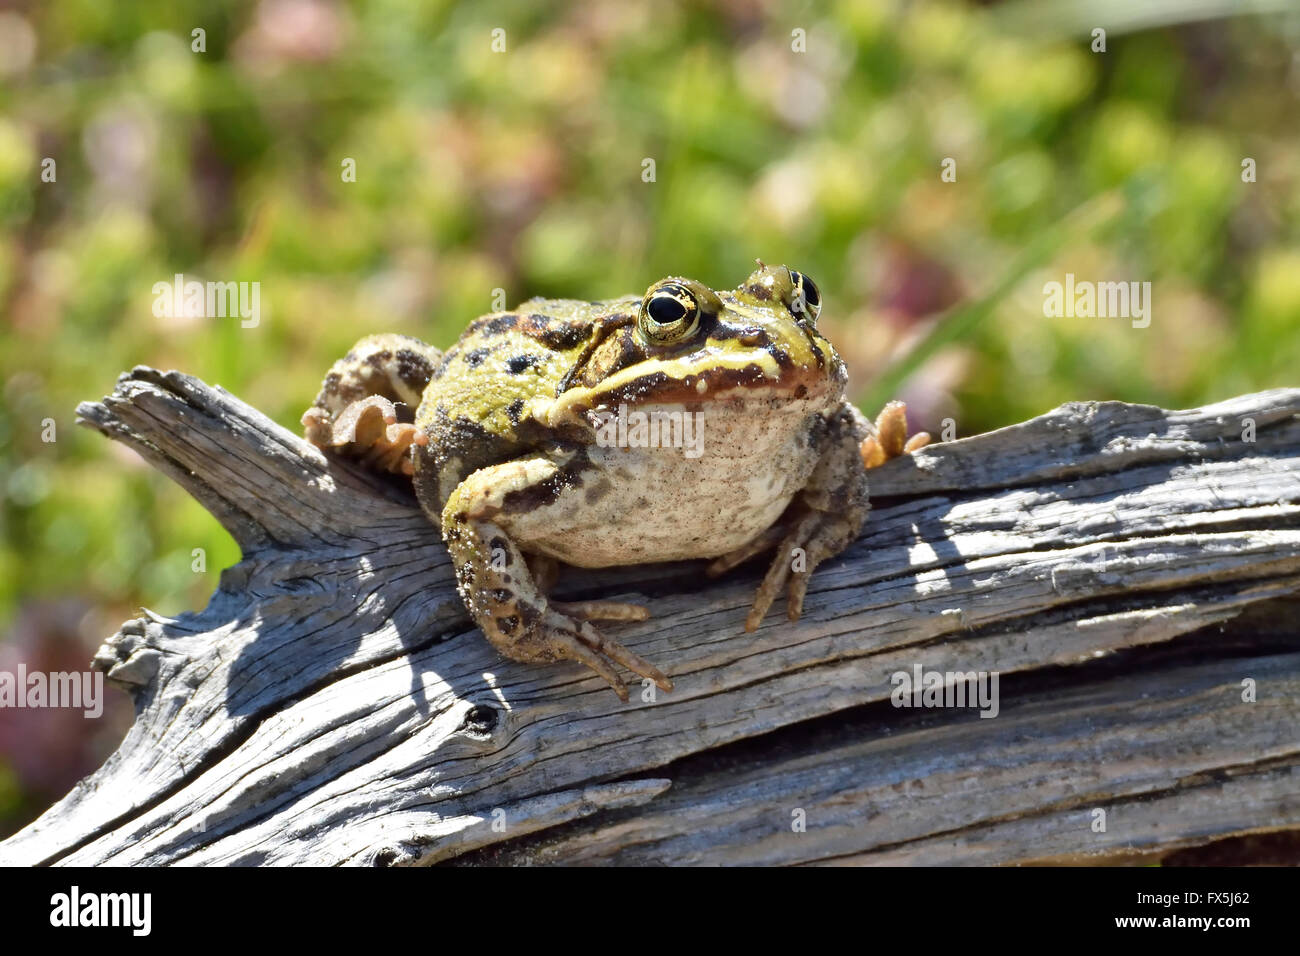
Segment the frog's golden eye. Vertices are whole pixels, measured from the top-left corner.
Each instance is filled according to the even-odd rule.
[[[640,329],[647,338],[658,345],[682,340],[692,334],[698,323],[700,312],[699,304],[691,291],[678,283],[669,283],[654,289],[643,301],[640,317]]]
[[[810,324],[815,325],[821,309],[821,299],[819,290],[811,278],[797,271],[790,270],[792,286],[792,291],[788,305],[792,312],[797,316],[801,314],[806,316]]]

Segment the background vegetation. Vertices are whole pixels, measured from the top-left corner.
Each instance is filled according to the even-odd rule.
[[[180,369],[222,385],[293,429],[329,364],[363,333],[394,329],[445,346],[504,289],[511,304],[531,294],[595,298],[638,292],[663,274],[687,274],[720,288],[740,282],[756,258],[795,265],[817,279],[826,303],[823,324],[850,364],[857,399],[874,404],[895,392],[910,402],[916,425],[938,431],[945,416],[965,435],[1024,419],[1069,399],[1118,399],[1181,407],[1299,380],[1300,337],[1300,20],[1294,14],[1218,17],[1237,5],[1196,4],[1209,19],[1182,24],[1176,3],[996,4],[897,0],[664,2],[607,0],[546,6],[507,2],[264,0],[253,2],[33,0],[0,8],[0,668],[83,669],[95,646],[142,604],[167,615],[202,606],[238,549],[201,508],[128,452],[73,424],[76,403],[106,394],[118,373],[138,363]],[[17,827],[101,761],[130,720],[125,698],[112,691],[107,719],[92,724],[65,712],[0,711],[0,834]],[[1044,318],[1042,285],[1065,276],[1153,282],[1153,321]],[[261,282],[262,323],[248,330],[232,319],[154,317],[152,286],[180,272],[193,279]],[[929,333],[932,346],[900,382],[880,378]],[[1106,52],[1092,51],[1091,28],[1107,28]],[[192,548],[207,549],[206,572],[192,571]],[[943,159],[955,159],[957,182],[940,181]],[[1242,182],[1243,158],[1256,160],[1257,182]],[[41,182],[44,158],[55,159],[57,181]],[[42,442],[43,420],[55,419],[57,442]],[[356,183],[342,181],[344,159],[356,160]],[[806,31],[806,53],[792,50],[793,30]],[[193,29],[205,29],[206,50],[191,50]],[[491,50],[496,28],[505,30],[505,53]],[[642,181],[644,159],[655,160],[655,181]]]

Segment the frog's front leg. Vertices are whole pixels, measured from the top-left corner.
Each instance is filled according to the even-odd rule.
[[[820,455],[812,475],[781,520],[741,548],[715,559],[708,569],[709,576],[716,576],[756,555],[776,547],[774,558],[756,594],[745,625],[747,631],[755,631],[780,591],[788,586],[788,615],[791,620],[799,619],[808,582],[819,563],[840,553],[857,537],[870,509],[865,468],[860,454],[860,443],[872,428],[855,407],[846,403],[825,418],[825,427],[819,439]]]
[[[413,424],[414,412],[441,359],[441,352],[415,338],[392,333],[364,337],[331,368],[312,407],[301,417],[307,439],[316,445],[358,459],[377,469],[411,475],[414,467],[408,453],[410,446],[428,440]]]
[[[649,615],[645,607],[619,602],[585,602],[563,603],[550,601],[537,582],[528,559],[504,527],[503,506],[509,494],[535,488],[557,474],[557,466],[545,458],[513,460],[476,471],[457,486],[443,510],[441,525],[464,603],[491,643],[507,657],[525,662],[579,661],[603,677],[623,701],[629,700],[626,686],[613,665],[618,664],[655,682],[664,692],[672,690],[672,683],[658,668],[619,644],[602,636],[588,621],[595,620],[645,620]]]
[[[858,535],[870,509],[866,470],[928,444],[929,435],[923,432],[908,438],[906,432],[906,409],[903,402],[889,402],[873,424],[847,401],[828,417],[820,442],[821,453],[812,476],[781,520],[741,548],[715,559],[707,570],[714,577],[775,546],[775,556],[758,590],[746,621],[746,631],[755,631],[782,588],[788,586],[788,618],[799,620],[809,579],[819,563],[842,552]]]

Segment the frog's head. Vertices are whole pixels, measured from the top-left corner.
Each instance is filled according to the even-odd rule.
[[[813,401],[838,400],[846,383],[845,367],[829,342],[818,333],[816,322],[822,306],[819,290],[810,278],[787,267],[760,264],[736,290],[715,291],[693,279],[669,276],[651,285],[639,303],[621,300],[622,310],[594,337],[560,385],[553,416],[557,418],[603,406],[784,399]]]

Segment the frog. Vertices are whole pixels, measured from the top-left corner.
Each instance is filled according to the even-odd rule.
[[[651,284],[643,294],[598,301],[538,298],[475,319],[445,352],[403,333],[365,336],[330,369],[313,404],[301,418],[307,439],[319,448],[411,483],[418,506],[443,535],[464,607],[491,644],[509,659],[531,663],[578,662],[602,678],[625,703],[629,692],[619,666],[668,693],[674,686],[667,672],[606,635],[608,622],[645,621],[651,614],[643,604],[607,600],[561,601],[550,596],[561,567],[595,568],[702,559],[713,578],[767,552],[773,555],[745,619],[745,632],[756,631],[783,590],[790,621],[800,620],[811,574],[857,539],[870,511],[867,471],[926,444],[928,434],[908,435],[905,404],[891,401],[873,422],[846,398],[847,367],[817,327],[823,301],[815,281],[797,269],[758,262],[755,270],[733,290],[715,290],[695,279],[670,275]]]

